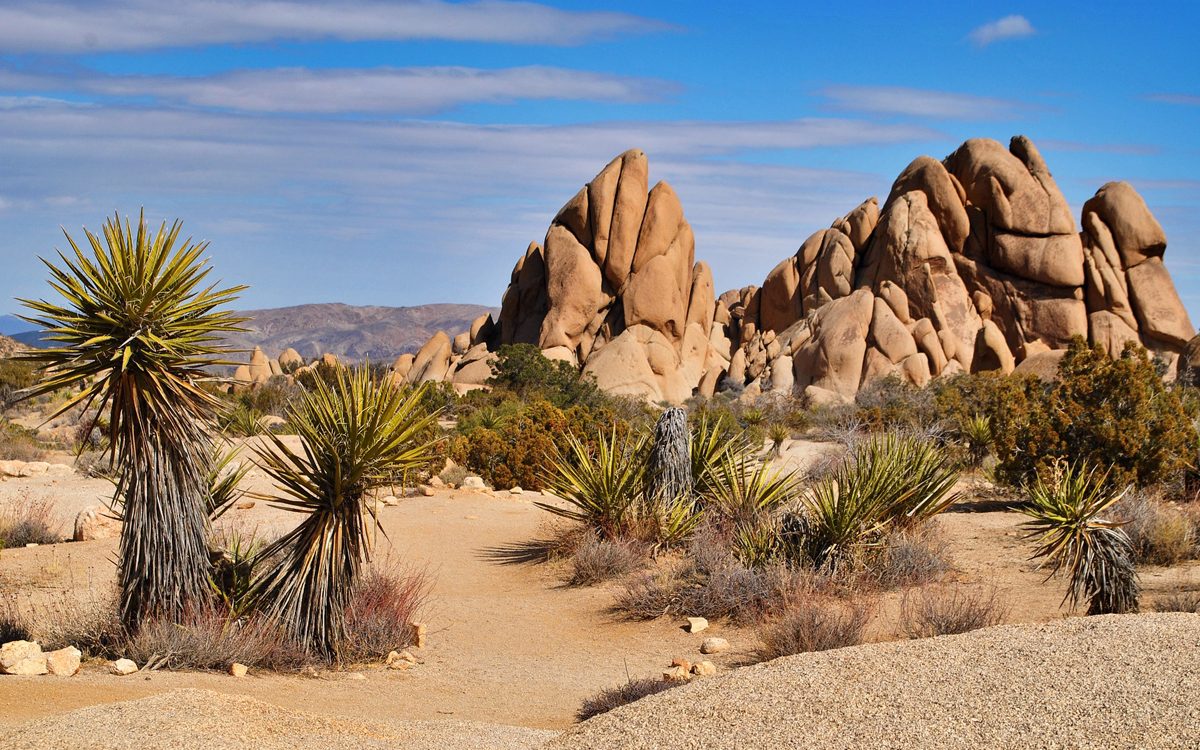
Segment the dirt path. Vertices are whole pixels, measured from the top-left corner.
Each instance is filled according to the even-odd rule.
[[[618,621],[607,613],[612,594],[602,588],[566,588],[546,566],[500,564],[488,552],[534,539],[548,515],[534,506],[532,496],[448,492],[431,498],[412,498],[382,510],[384,528],[396,549],[381,540],[379,555],[427,566],[435,581],[434,599],[426,616],[431,632],[427,648],[419,653],[424,664],[406,673],[369,666],[358,671],[367,679],[335,674],[319,678],[269,675],[239,681],[222,674],[158,672],[122,678],[106,674],[102,665],[91,665],[74,679],[6,678],[0,681],[0,727],[86,705],[144,696],[179,687],[194,687],[250,696],[289,708],[339,716],[379,719],[462,719],[534,727],[568,727],[581,701],[599,690],[625,682],[627,676],[658,675],[674,656],[695,655],[703,636],[685,634],[672,622],[634,623]],[[111,579],[112,542],[91,542],[4,551],[0,577],[6,588],[18,580],[36,578],[42,591],[64,587],[81,593]],[[242,524],[276,523],[275,511],[262,508],[243,512]],[[715,626],[712,630],[748,647],[750,635]],[[736,651],[715,660],[736,660]]]

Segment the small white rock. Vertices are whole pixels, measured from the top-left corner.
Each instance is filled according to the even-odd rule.
[[[717,674],[717,669],[713,662],[705,660],[692,665],[691,670],[691,674],[698,676],[709,676]]]
[[[518,486],[510,488],[509,493],[513,495],[520,495],[524,493],[524,490]]]
[[[706,618],[700,617],[690,617],[686,619],[688,620],[687,631],[690,633],[698,633],[705,630],[710,626]]]
[[[9,670],[14,668],[20,663],[28,659],[40,656],[42,652],[40,645],[36,642],[23,640],[9,641],[0,647],[0,673],[13,674]]]
[[[704,640],[701,646],[700,650],[702,654],[717,654],[729,649],[729,643],[726,639],[717,637],[709,637]]]
[[[122,676],[130,675],[138,671],[138,665],[133,661],[127,658],[123,658],[115,661],[110,664],[110,671],[114,674]]]

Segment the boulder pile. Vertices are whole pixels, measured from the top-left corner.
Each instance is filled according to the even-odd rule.
[[[439,331],[417,353],[400,356],[392,366],[393,378],[402,383],[445,381],[462,390],[483,386],[500,346],[516,343],[536,344],[547,357],[572,363],[608,392],[672,404],[725,389],[751,397],[766,392],[802,396],[815,403],[847,401],[870,382],[893,375],[920,386],[938,376],[985,370],[1051,372],[1072,338],[1080,335],[1117,356],[1130,341],[1166,359],[1170,376],[1195,331],[1162,260],[1167,238],[1140,195],[1127,182],[1106,183],[1084,204],[1079,228],[1038,150],[1028,138],[1016,136],[1007,147],[990,139],[970,139],[943,160],[920,156],[901,172],[882,205],[872,197],[807,239],[768,273],[762,284],[715,294],[711,269],[695,259],[695,238],[675,190],[661,180],[650,188],[647,155],[636,149],[617,156],[558,211],[541,243],[531,243],[514,266],[498,319],[483,315],[455,337]],[[279,365],[258,351],[238,377],[250,382],[269,377]]]

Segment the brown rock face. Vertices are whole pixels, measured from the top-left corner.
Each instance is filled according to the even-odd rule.
[[[1047,371],[1075,335],[1086,337],[1115,356],[1133,341],[1190,370],[1200,370],[1200,355],[1179,356],[1196,333],[1162,261],[1167,239],[1142,198],[1126,183],[1108,183],[1085,203],[1078,233],[1067,203],[1034,143],[1019,135],[1006,146],[989,139],[969,140],[942,161],[925,156],[915,159],[897,177],[882,208],[872,197],[812,235],[768,273],[762,284],[716,294],[710,268],[695,260],[695,238],[679,197],[665,181],[650,187],[647,155],[634,149],[615,158],[557,212],[542,244],[531,243],[513,270],[497,321],[481,318],[455,340],[439,332],[412,359],[395,364],[392,377],[406,381],[449,380],[461,387],[485,382],[497,344],[536,343],[546,356],[578,366],[604,390],[673,404],[726,387],[746,393],[790,393],[820,404],[850,400],[866,382],[894,375],[920,386],[935,377],[980,370],[1012,371],[1028,360],[1027,371]],[[246,383],[254,380],[247,366],[238,374]]]

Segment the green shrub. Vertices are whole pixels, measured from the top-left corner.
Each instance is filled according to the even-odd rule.
[[[36,461],[44,458],[45,452],[34,431],[27,429],[0,418],[0,460]]]
[[[16,399],[18,392],[34,385],[38,382],[39,378],[36,366],[29,362],[13,358],[0,358],[0,410],[4,409]]]
[[[941,389],[937,399],[938,408],[960,426],[976,415],[987,415],[994,439],[993,447],[997,459],[996,478],[1013,486],[1020,486],[1061,459],[1086,461],[1093,465],[1110,467],[1109,479],[1119,485],[1134,483],[1144,486],[1174,477],[1195,461],[1197,434],[1179,391],[1166,386],[1146,352],[1130,345],[1121,356],[1113,360],[1100,348],[1076,339],[1060,362],[1058,380],[1047,384],[1032,378],[995,376],[958,378]]]
[[[592,380],[584,376],[579,369],[566,362],[548,359],[537,346],[530,344],[513,344],[500,347],[493,368],[493,375],[488,381],[489,385],[512,393],[522,399],[544,399],[560,407],[576,404],[598,405],[606,399]]]

